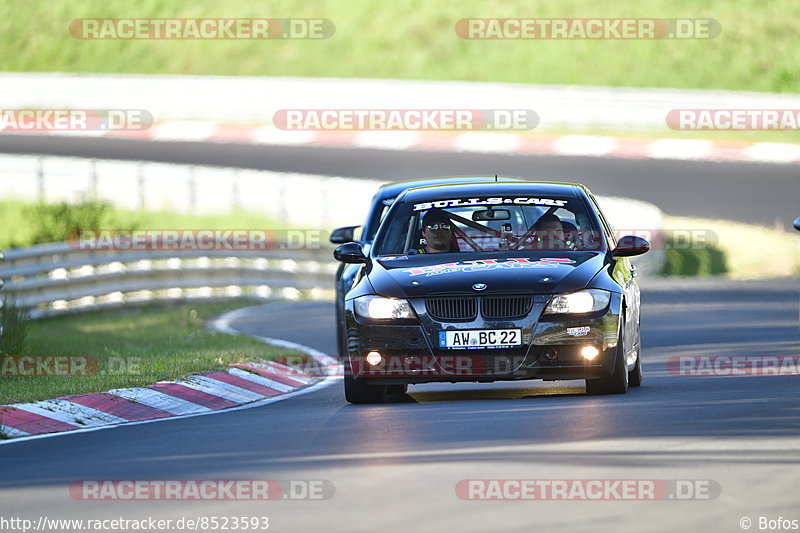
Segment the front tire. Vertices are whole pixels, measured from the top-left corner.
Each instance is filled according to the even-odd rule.
[[[641,346],[637,350],[637,358],[636,363],[634,367],[628,374],[628,381],[629,387],[637,387],[641,386],[643,379],[643,375],[641,359]]]
[[[346,328],[344,319],[343,306],[344,308],[343,301],[340,302],[337,295],[335,310],[336,331],[338,356],[343,360],[344,356],[348,353],[347,344]]]
[[[637,326],[636,350],[637,354],[636,362],[634,368],[629,372],[628,377],[629,387],[637,387],[641,386],[643,379],[642,361],[641,359],[642,355],[641,342],[641,328],[640,323]]]

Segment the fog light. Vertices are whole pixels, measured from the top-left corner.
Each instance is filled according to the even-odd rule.
[[[589,345],[582,348],[581,355],[586,359],[590,361],[596,358],[600,353],[598,349],[594,346]]]
[[[376,351],[372,351],[367,354],[367,355],[366,359],[369,364],[373,366],[377,366],[382,360],[382,356]]]

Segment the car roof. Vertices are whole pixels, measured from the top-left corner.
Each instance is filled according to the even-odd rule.
[[[561,182],[527,181],[516,180],[512,181],[500,181],[495,183],[493,179],[489,182],[455,183],[423,186],[407,189],[398,200],[405,201],[421,201],[446,197],[469,196],[528,195],[532,194],[546,196],[575,197],[581,196],[581,192],[588,194],[588,189],[581,184]]]
[[[441,185],[461,183],[494,183],[496,179],[498,182],[517,181],[522,181],[522,178],[499,176],[447,176],[445,177],[439,177],[421,178],[388,183],[383,185],[377,193],[377,200],[383,200],[395,197],[408,188],[415,188],[425,186]]]

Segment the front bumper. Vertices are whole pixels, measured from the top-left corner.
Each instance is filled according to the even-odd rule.
[[[489,382],[503,380],[543,379],[554,380],[591,379],[613,374],[618,337],[621,303],[620,295],[613,293],[609,305],[604,311],[582,317],[541,317],[549,296],[537,296],[531,312],[526,317],[510,321],[491,321],[478,317],[472,321],[452,323],[436,321],[426,313],[423,299],[410,300],[419,319],[417,323],[402,324],[368,321],[354,314],[352,301],[346,301],[345,308],[348,353],[344,355],[346,372],[368,383],[401,384],[436,382]],[[490,349],[453,349],[439,348],[437,339],[441,330],[504,329],[517,328],[522,329],[522,346]],[[581,349],[589,344],[601,352],[591,361],[581,355]],[[381,362],[376,365],[369,364],[365,358],[371,351],[381,354]]]

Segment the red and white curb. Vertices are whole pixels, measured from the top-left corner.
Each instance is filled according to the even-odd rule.
[[[271,125],[247,125],[200,121],[170,121],[158,123],[149,129],[120,131],[97,130],[84,132],[56,131],[30,133],[39,134],[114,138],[172,142],[198,142],[351,148],[479,153],[530,154],[574,156],[616,157],[620,158],[763,162],[768,163],[800,163],[800,144],[768,142],[712,141],[697,139],[647,139],[607,136],[579,135],[544,135],[477,131],[461,132],[389,131],[293,131],[281,130]]]
[[[335,359],[309,347],[277,339],[257,337],[304,353],[314,359],[313,372],[307,372],[276,362],[234,364],[225,370],[187,376],[176,380],[158,382],[146,387],[116,389],[105,392],[62,397],[43,401],[0,406],[0,435],[12,440],[0,441],[0,444],[15,442],[21,437],[51,436],[64,432],[95,430],[122,424],[143,423],[211,414],[221,411],[257,407],[330,385],[340,372],[340,366]],[[209,327],[227,333],[240,334],[229,326],[231,319],[244,310],[238,310],[217,318]]]

